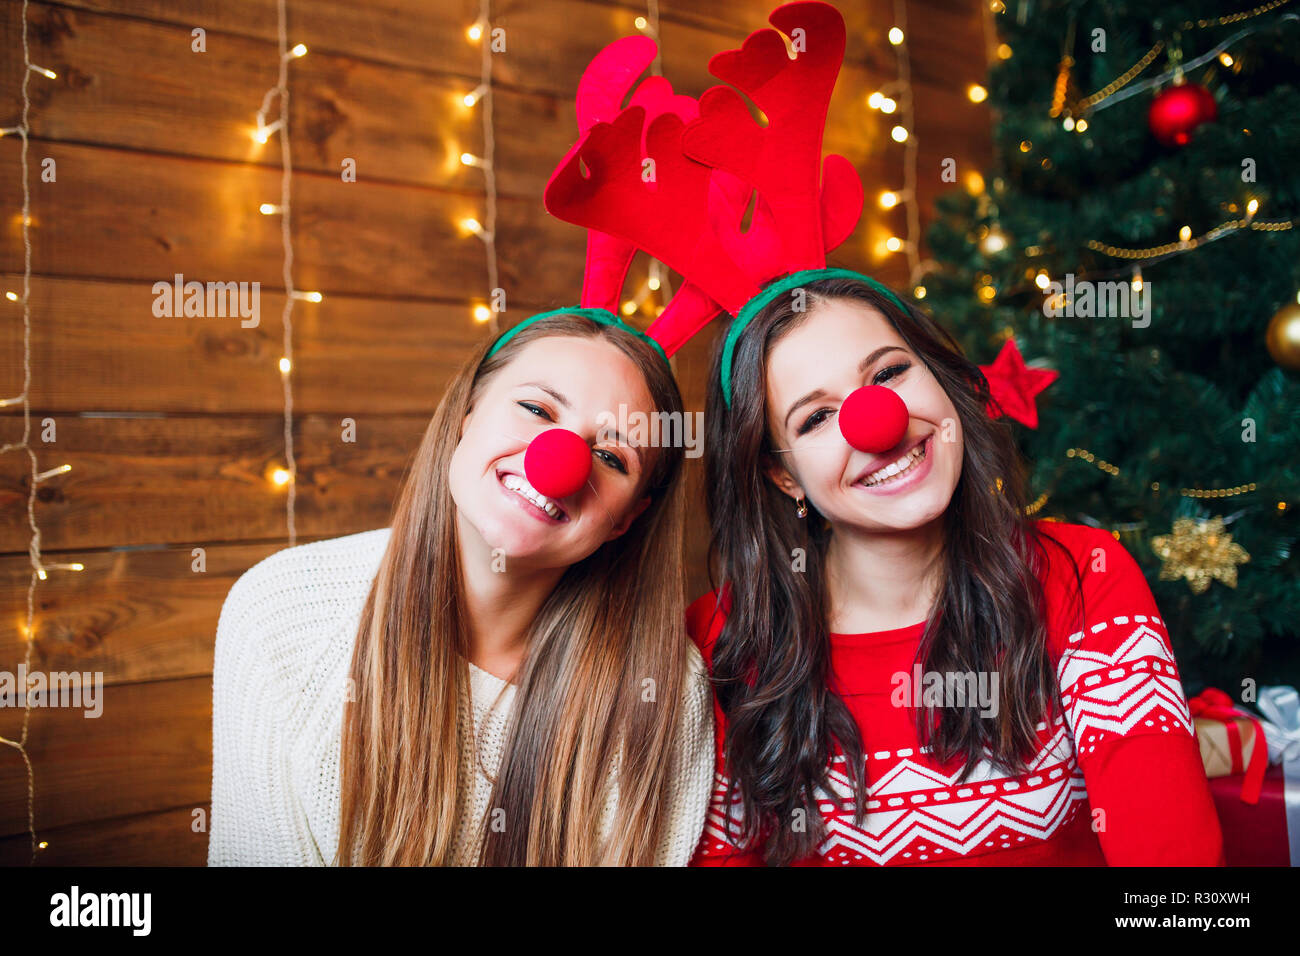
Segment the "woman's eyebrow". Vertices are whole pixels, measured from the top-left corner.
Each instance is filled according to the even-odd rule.
[[[883,346],[873,351],[859,363],[858,369],[859,375],[872,365],[883,355],[893,351],[906,351],[900,346]],[[819,388],[809,392],[793,403],[788,410],[783,427],[788,427],[790,417],[802,406],[824,395],[824,391]]]
[[[520,387],[535,387],[545,392],[555,399],[562,406],[569,409],[573,408],[570,402],[564,395],[553,388],[543,383],[530,381],[521,383]]]

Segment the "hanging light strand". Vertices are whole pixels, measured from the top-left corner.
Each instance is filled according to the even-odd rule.
[[[288,71],[290,61],[306,54],[307,48],[299,43],[289,50],[288,41],[286,0],[277,0],[277,25],[279,58],[277,84],[266,92],[257,115],[258,131],[254,138],[264,144],[272,133],[278,133],[281,161],[281,196],[278,204],[263,203],[259,208],[264,215],[280,215],[283,254],[282,277],[285,294],[282,316],[282,354],[278,363],[283,392],[285,468],[275,470],[275,483],[286,485],[286,517],[288,546],[296,545],[296,462],[293,439],[292,346],[292,317],[295,300],[319,302],[322,296],[317,292],[299,292],[293,285],[294,254],[291,224],[291,199],[292,165],[289,123],[289,104]],[[279,115],[273,124],[266,124],[273,97],[278,101]]]
[[[484,223],[480,224],[475,220],[466,220],[461,224],[466,231],[478,237],[484,245],[489,294],[487,298],[495,304],[495,291],[499,286],[499,273],[495,242],[495,233],[497,221],[497,191],[495,173],[495,142],[493,112],[491,7],[490,0],[480,0],[479,18],[467,31],[468,40],[480,43],[480,81],[478,87],[464,98],[467,106],[479,105],[481,112],[484,152],[482,158],[463,153],[460,160],[464,165],[481,168],[484,178]],[[472,313],[477,321],[487,322],[493,335],[499,332],[499,314],[496,308],[480,304],[473,307]]]
[[[29,553],[32,569],[26,596],[26,616],[23,631],[25,650],[20,673],[29,674],[35,635],[34,609],[36,583],[47,579],[47,569],[84,570],[80,563],[44,563],[40,548],[41,533],[36,521],[35,506],[37,485],[71,469],[67,464],[39,473],[36,454],[29,441],[31,433],[31,323],[30,300],[32,246],[30,237],[31,199],[28,178],[29,117],[31,102],[28,86],[32,74],[37,73],[49,79],[57,79],[57,73],[31,63],[28,35],[28,0],[23,0],[21,15],[21,37],[24,67],[21,87],[22,109],[20,126],[4,129],[3,134],[18,134],[21,139],[20,166],[23,200],[21,221],[24,252],[24,270],[21,300],[23,309],[23,388],[20,395],[0,400],[0,406],[23,404],[23,441],[0,446],[0,454],[21,449],[27,453],[31,469],[27,506],[28,524],[31,530]],[[17,751],[24,762],[27,788],[27,826],[31,847],[31,863],[35,863],[38,847],[34,821],[34,772],[27,746],[29,732],[31,704],[28,686],[17,688],[22,697],[23,714],[19,736],[13,739],[0,735],[0,743]],[[11,293],[5,297],[14,302],[20,298]]]

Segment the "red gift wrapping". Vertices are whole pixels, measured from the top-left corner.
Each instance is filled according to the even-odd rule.
[[[1261,782],[1268,764],[1268,757],[1261,725],[1255,715],[1237,709],[1228,695],[1220,689],[1210,687],[1206,689],[1188,702],[1191,714],[1196,719],[1220,721],[1225,727],[1228,744],[1231,751],[1232,769],[1244,768],[1241,800],[1252,804],[1257,801]],[[1243,719],[1249,721],[1254,730],[1254,743],[1249,761],[1244,766],[1241,733],[1238,723]]]
[[[1281,764],[1269,767],[1263,778],[1258,800],[1255,804],[1243,802],[1242,793],[1246,774],[1237,774],[1209,779],[1209,785],[1216,807],[1222,831],[1226,866],[1290,866],[1289,848],[1284,801],[1284,778]]]

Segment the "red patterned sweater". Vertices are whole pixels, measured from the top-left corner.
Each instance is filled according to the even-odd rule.
[[[865,634],[830,634],[832,684],[857,722],[867,761],[868,806],[863,828],[854,824],[851,798],[840,809],[818,792],[827,835],[814,853],[794,865],[1223,865],[1221,834],[1167,633],[1144,577],[1130,554],[1107,532],[1073,524],[1040,521],[1039,528],[1067,546],[1082,574],[1084,625],[1078,630],[1078,602],[1067,603],[1078,586],[1059,549],[1048,544],[1044,579],[1050,649],[1060,687],[1063,713],[1050,725],[1039,722],[1039,750],[1026,773],[1010,777],[984,761],[960,784],[961,758],[940,767],[919,747],[911,708],[891,705],[898,673],[912,674],[924,624]],[[722,749],[726,723],[715,697],[717,766],[712,801],[692,865],[762,865],[761,849],[739,850],[727,836],[725,795],[727,780]],[[694,601],[688,612],[688,627],[709,666],[729,604],[714,591]],[[831,766],[830,785],[841,798],[852,794],[838,750]],[[739,819],[738,800],[729,809]]]

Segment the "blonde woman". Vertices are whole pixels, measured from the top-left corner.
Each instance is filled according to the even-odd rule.
[[[393,526],[286,549],[253,566],[233,586],[220,617],[214,669],[214,751],[209,865],[686,865],[702,830],[712,779],[712,706],[700,655],[685,635],[680,556],[683,518],[682,448],[634,446],[604,425],[620,406],[646,414],[681,412],[681,399],[661,347],[602,309],[572,309],[533,317],[477,351],[449,387],[424,435],[395,508]],[[580,489],[550,498],[533,487],[525,461],[539,433],[564,428],[590,446],[590,468]]]

